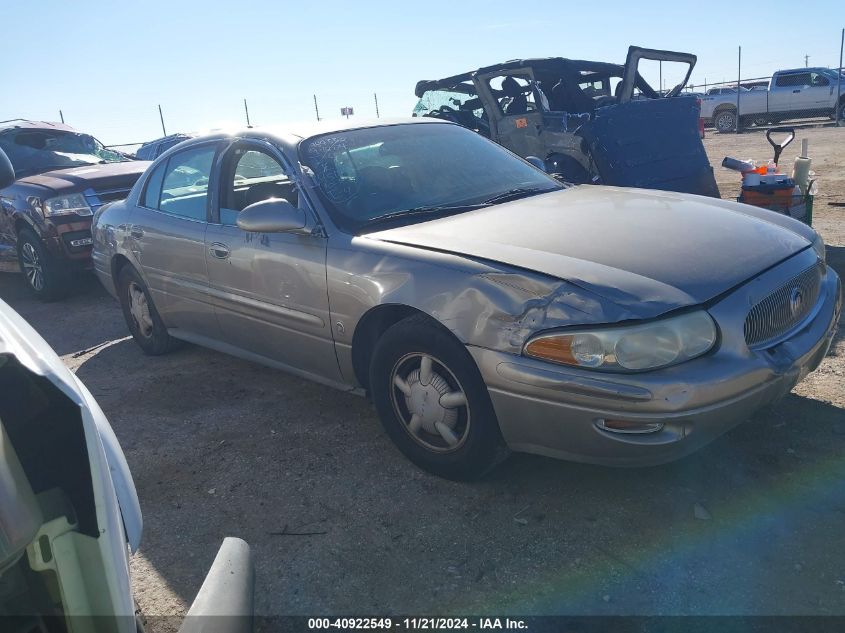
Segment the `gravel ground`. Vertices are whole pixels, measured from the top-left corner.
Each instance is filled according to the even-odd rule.
[[[144,540],[131,565],[138,602],[149,617],[183,615],[225,535],[241,536],[251,544],[257,562],[256,607],[260,614],[609,614],[845,614],[845,550],[841,547],[845,502],[845,337],[840,336],[822,366],[783,400],[689,458],[666,466],[630,470],[603,468],[517,454],[484,481],[461,485],[423,474],[403,458],[385,437],[368,401],[192,345],[165,357],[147,358],[129,338],[118,305],[91,279],[80,281],[80,292],[61,304],[40,304],[27,297],[19,275],[0,274],[0,295],[33,324],[98,398],[125,449],[138,489],[145,520]],[[845,209],[827,205],[845,200],[845,129],[806,130],[821,186],[814,223],[827,240],[829,264],[845,274]],[[725,156],[768,158],[771,152],[762,133],[708,136],[705,143],[715,165]],[[724,197],[736,196],[737,174],[718,168],[717,173]],[[173,630],[176,620],[151,618],[154,631]],[[311,535],[278,535],[284,531]]]

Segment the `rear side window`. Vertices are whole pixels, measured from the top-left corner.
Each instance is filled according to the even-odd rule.
[[[143,198],[143,206],[154,209],[158,209],[161,192],[163,178],[166,166],[166,163],[162,163],[154,170],[147,181]]]
[[[206,217],[210,174],[217,147],[211,144],[180,151],[169,158],[164,172],[158,209],[169,214],[192,219],[205,221]]]
[[[799,86],[810,85],[810,73],[797,73],[793,74],[779,75],[776,84],[778,87],[787,86]]]

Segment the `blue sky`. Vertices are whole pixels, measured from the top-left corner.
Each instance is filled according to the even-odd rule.
[[[313,94],[317,94],[322,117],[338,116],[340,106],[353,106],[357,117],[375,117],[373,93],[378,93],[381,116],[408,116],[416,101],[413,92],[417,79],[442,77],[517,57],[557,56],[623,62],[629,44],[693,52],[699,59],[691,84],[735,79],[738,44],[743,46],[743,77],[760,77],[780,68],[803,66],[807,54],[811,65],[838,65],[840,34],[845,22],[841,2],[660,2],[647,0],[591,2],[521,1],[383,2],[374,0],[298,2],[246,0],[222,3],[184,0],[129,2],[30,2],[4,2],[2,52],[3,97],[0,101],[0,120],[18,117],[58,121],[60,108],[68,123],[110,144],[149,140],[161,135],[157,106],[162,105],[168,132],[201,130],[244,122],[243,99],[247,98],[253,125],[314,118]],[[657,86],[657,76],[649,67],[646,78]]]

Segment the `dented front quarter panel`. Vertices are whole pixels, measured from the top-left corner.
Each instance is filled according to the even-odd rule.
[[[351,357],[351,347],[356,327],[370,310],[385,305],[408,306],[431,316],[444,325],[464,344],[520,355],[525,342],[532,334],[544,329],[582,324],[610,323],[644,318],[651,313],[647,310],[638,310],[634,304],[624,307],[605,297],[563,280],[485,260],[387,242],[366,237],[348,237],[341,234],[332,239],[327,258],[327,279],[339,361],[343,375],[349,383],[356,383]]]

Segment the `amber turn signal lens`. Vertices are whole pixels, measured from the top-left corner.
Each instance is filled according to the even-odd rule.
[[[535,339],[526,346],[526,353],[533,357],[549,360],[555,362],[575,365],[579,364],[572,353],[572,336],[555,336]]]

